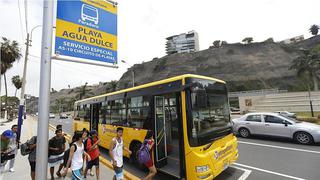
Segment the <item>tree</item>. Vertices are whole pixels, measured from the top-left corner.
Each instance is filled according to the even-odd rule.
[[[20,59],[22,55],[21,56],[19,45],[17,41],[11,41],[6,38],[3,37],[2,40],[1,44],[0,42],[1,56],[1,74],[0,79],[2,75],[4,76],[5,88],[6,97],[8,96],[7,87],[6,71],[12,67],[14,62]],[[7,100],[5,101],[6,105],[7,105]]]
[[[320,69],[320,54],[309,50],[301,49],[303,50],[301,50],[303,54],[295,59],[293,61],[290,67],[290,69],[293,69],[297,70],[297,76],[300,78],[307,78],[308,81],[313,83],[314,91],[318,91],[319,90],[319,86],[318,84],[319,78],[317,77],[317,73],[319,73]]]
[[[17,76],[13,76],[11,80],[12,80],[12,84],[16,87],[15,95],[16,97],[17,91],[17,90],[21,88],[22,86],[22,80],[19,75],[15,75]]]
[[[221,45],[221,41],[219,40],[215,40],[213,43],[214,48],[219,48]]]
[[[93,93],[91,92],[92,91],[86,88],[88,83],[86,81],[85,85],[80,87],[77,91],[78,95],[77,96],[78,99],[82,99],[87,95],[93,95]]]
[[[115,80],[111,81],[112,82],[107,83],[106,92],[108,93],[109,92],[113,92],[117,90],[117,85],[119,83]]]
[[[250,44],[253,40],[253,38],[251,37],[247,37],[243,39],[242,42],[247,43],[245,44]]]
[[[313,25],[309,28],[310,33],[313,35],[317,35],[319,30],[319,26],[315,24]]]
[[[64,98],[60,98],[55,100],[55,105],[56,107],[53,108],[56,110],[56,113],[64,112],[65,109],[64,109],[66,102]]]
[[[76,98],[72,97],[74,98],[69,99],[67,102],[66,112],[67,111],[73,111],[74,109],[74,103],[76,102]]]

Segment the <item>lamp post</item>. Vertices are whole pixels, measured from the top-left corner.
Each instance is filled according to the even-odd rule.
[[[135,85],[135,74],[133,68],[131,68],[132,78],[132,87],[136,86]],[[126,64],[130,66],[132,66],[124,60],[121,60],[121,62]]]
[[[22,80],[21,92],[20,96],[20,100],[18,114],[18,128],[17,139],[19,142],[21,133],[21,128],[23,121],[22,119],[24,112],[25,99],[24,96],[26,80],[27,64],[29,52],[29,46],[31,46],[32,38],[32,34],[35,29],[39,27],[41,27],[41,25],[36,25],[38,26],[33,27],[30,33],[31,34],[27,33],[27,37],[25,45],[26,45],[25,57],[23,73]]]

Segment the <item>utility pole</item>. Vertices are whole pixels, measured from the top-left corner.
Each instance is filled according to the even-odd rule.
[[[50,93],[51,75],[51,65],[52,45],[53,23],[53,17],[54,1],[50,0],[43,0],[43,21],[42,34],[41,57],[40,82],[39,101],[38,112],[39,110],[37,133],[37,143],[36,150],[37,154],[36,163],[36,180],[42,180],[47,179],[48,153],[48,136],[49,114]]]
[[[308,84],[308,90],[309,100],[310,104],[311,116],[314,117],[314,114],[312,101],[311,96],[310,87]]]
[[[131,69],[132,79],[132,87],[136,86],[135,85],[135,74],[133,68],[134,67],[130,67],[133,69]],[[124,60],[122,60],[120,61],[130,66],[131,65]]]
[[[20,99],[18,114],[18,126],[17,141],[19,141],[21,136],[21,131],[23,122],[24,104],[25,102],[24,95],[26,80],[26,75],[27,63],[29,52],[29,45],[30,37],[28,32],[27,34],[26,46],[25,57],[24,66],[22,80],[21,92]]]
[[[2,66],[2,62],[1,55],[2,46],[0,43],[0,120],[2,116],[2,102],[1,89],[2,85],[1,82],[2,84],[1,70]]]
[[[41,26],[42,25],[38,25],[32,28],[30,35],[29,33],[27,33],[26,46],[25,57],[23,73],[22,80],[21,92],[20,99],[18,115],[18,127],[17,140],[19,141],[21,136],[21,132],[23,121],[23,117],[25,112],[26,114],[26,109],[25,92],[26,80],[27,64],[29,52],[29,46],[31,46],[32,38],[32,34],[34,29]]]

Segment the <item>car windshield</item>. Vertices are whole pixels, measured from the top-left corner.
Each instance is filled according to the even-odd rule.
[[[301,123],[301,121],[297,120],[298,119],[292,118],[284,115],[278,114],[281,116],[292,121],[296,123]]]
[[[190,97],[189,101],[190,105],[189,107],[191,110],[188,115],[188,121],[189,137],[190,145],[194,146],[198,146],[206,144],[211,142],[215,139],[228,135],[232,132],[232,127],[230,121],[230,116],[227,93],[226,85],[222,83],[211,80],[207,80],[194,78],[187,79],[187,83],[194,84],[190,90]]]

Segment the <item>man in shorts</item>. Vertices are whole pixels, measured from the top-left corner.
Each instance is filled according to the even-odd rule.
[[[122,137],[123,133],[123,128],[119,127],[118,127],[116,131],[116,137],[113,138],[110,144],[109,150],[109,154],[111,158],[113,166],[114,172],[115,170],[115,176],[114,174],[113,180],[122,180],[124,179],[123,172],[123,150],[126,150],[130,156],[132,152],[127,148],[123,145],[123,141]]]
[[[62,131],[61,129],[57,129],[55,132],[56,134],[56,136],[55,136],[49,140],[49,157],[48,162],[50,169],[51,180],[54,180],[54,166],[59,165],[59,169],[57,173],[57,176],[60,177],[62,177],[61,176],[60,172],[63,167],[63,163],[64,153],[66,147],[65,146],[66,141],[64,135],[63,137]]]

